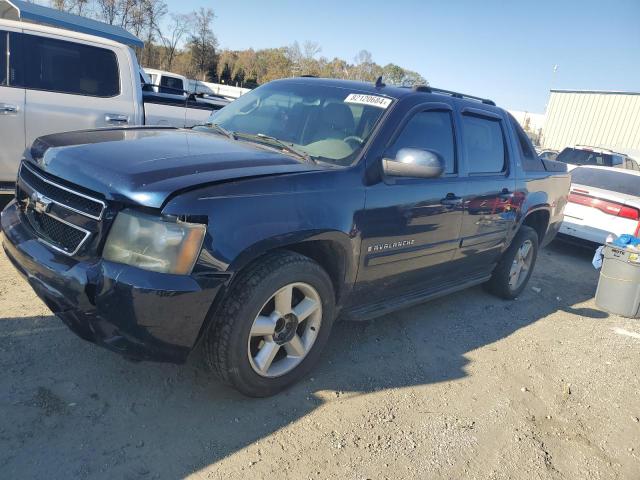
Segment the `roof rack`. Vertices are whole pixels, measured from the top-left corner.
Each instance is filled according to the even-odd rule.
[[[429,93],[433,93],[444,94],[449,95],[455,98],[476,100],[484,104],[495,106],[495,102],[491,100],[475,96],[465,94],[448,90],[442,89],[437,88],[426,85],[417,85],[413,87],[414,91],[418,92]]]

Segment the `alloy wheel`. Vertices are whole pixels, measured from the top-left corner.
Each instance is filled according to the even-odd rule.
[[[322,320],[322,303],[317,290],[307,283],[298,282],[286,285],[274,293],[264,305],[252,324],[248,341],[248,357],[253,370],[259,375],[265,377],[277,377],[288,373],[300,364],[310,351],[318,335]]]
[[[528,272],[530,270],[533,258],[533,244],[530,240],[526,240],[516,252],[509,274],[509,285],[512,290],[517,290],[527,278]]]

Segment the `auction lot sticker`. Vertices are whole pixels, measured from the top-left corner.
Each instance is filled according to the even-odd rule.
[[[344,101],[346,103],[360,104],[365,105],[369,105],[385,109],[392,103],[391,99],[380,96],[373,95],[359,94],[352,93],[348,95]]]

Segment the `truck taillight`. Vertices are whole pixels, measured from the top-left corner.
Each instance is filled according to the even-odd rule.
[[[603,212],[611,215],[634,220],[640,220],[640,212],[638,209],[615,202],[600,199],[582,194],[570,193],[568,197],[569,202],[595,208]]]

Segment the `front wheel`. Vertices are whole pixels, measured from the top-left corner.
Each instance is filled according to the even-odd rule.
[[[530,227],[523,225],[514,238],[511,244],[504,254],[487,285],[490,292],[505,299],[514,299],[523,291],[532,273],[537,257],[539,246],[538,236],[535,230]]]
[[[315,365],[328,338],[334,318],[335,298],[333,287],[329,276],[315,261],[296,253],[283,251],[268,255],[239,274],[216,312],[211,326],[204,341],[205,356],[208,363],[220,378],[248,396],[262,397],[275,394],[298,380]]]

